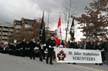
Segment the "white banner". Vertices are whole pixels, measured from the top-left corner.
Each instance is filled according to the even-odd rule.
[[[101,51],[97,50],[90,50],[76,49],[62,48],[55,48],[54,51],[55,49],[56,59],[57,63],[102,63]]]

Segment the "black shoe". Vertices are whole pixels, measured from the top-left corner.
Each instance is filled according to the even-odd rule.
[[[48,64],[47,60],[46,63],[47,64]]]
[[[35,58],[32,59],[35,60]]]
[[[53,65],[53,63],[49,63],[52,65]]]
[[[40,59],[41,62],[44,60]]]
[[[75,64],[77,63],[72,63]]]
[[[29,58],[32,59],[32,57]]]

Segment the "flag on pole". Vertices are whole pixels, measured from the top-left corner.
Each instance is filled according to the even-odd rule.
[[[73,18],[70,30],[71,39],[74,39],[74,32],[75,34],[74,30],[75,32],[74,27],[74,18]]]
[[[60,40],[62,39],[62,35],[60,34],[62,34],[61,29],[61,18],[59,17],[57,28],[55,42],[56,40],[56,45],[60,45]]]
[[[40,30],[40,35],[39,39],[40,37],[40,42],[41,44],[45,44],[46,42],[46,37],[45,28],[44,15],[44,11],[43,14],[41,21]]]

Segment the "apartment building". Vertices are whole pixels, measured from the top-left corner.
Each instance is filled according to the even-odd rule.
[[[0,23],[0,41],[7,41],[7,43],[10,39],[10,35],[11,37],[13,33],[13,29],[14,29],[12,24],[6,23]]]
[[[14,27],[13,40],[21,41],[24,40],[24,39],[30,41],[28,40],[34,39],[38,39],[39,37],[39,33],[41,20],[39,19],[27,19],[23,18],[20,20],[14,20]]]

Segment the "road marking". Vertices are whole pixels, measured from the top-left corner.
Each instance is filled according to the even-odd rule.
[[[96,68],[84,66],[78,65],[71,65],[78,68],[81,68],[94,71],[106,71],[108,70],[103,70]]]

